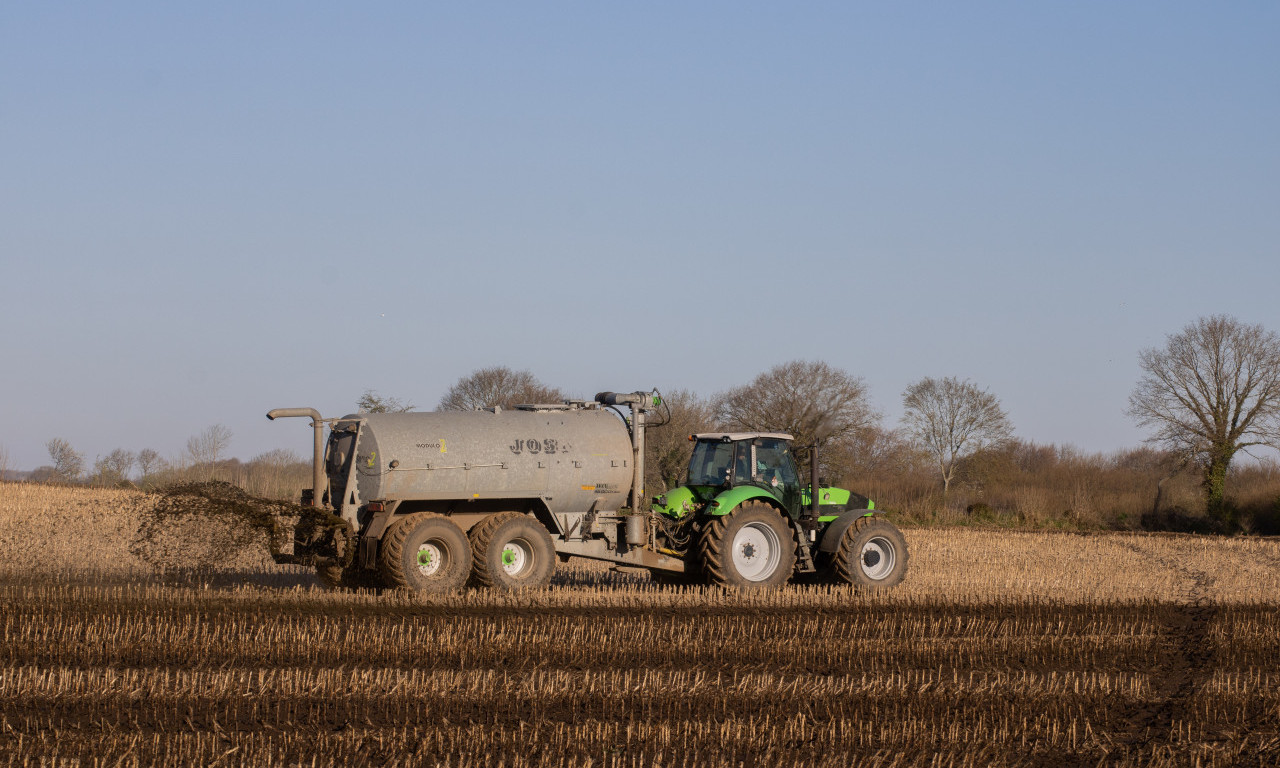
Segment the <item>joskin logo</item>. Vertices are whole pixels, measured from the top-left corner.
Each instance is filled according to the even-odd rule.
[[[517,439],[509,448],[513,454],[520,455],[526,452],[531,455],[544,454],[550,455],[558,453],[568,453],[569,446],[559,444],[557,440],[549,438],[542,439]]]

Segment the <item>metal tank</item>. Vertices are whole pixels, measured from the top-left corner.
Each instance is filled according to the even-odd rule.
[[[459,412],[356,414],[334,420],[326,465],[333,507],[346,512],[374,500],[543,499],[552,513],[615,510],[626,505],[633,478],[633,446],[627,427],[615,413],[595,408],[593,403]]]

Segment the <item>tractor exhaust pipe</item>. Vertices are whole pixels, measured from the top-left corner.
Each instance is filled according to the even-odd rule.
[[[816,442],[809,447],[810,451],[811,498],[810,503],[810,507],[807,514],[811,522],[816,522],[820,516],[819,482],[818,446]]]
[[[313,408],[284,408],[270,410],[266,415],[269,420],[284,417],[311,417],[314,430],[313,475],[312,506],[318,508],[322,506],[325,476],[323,468],[324,450],[324,442],[323,435],[324,421],[319,412]]]

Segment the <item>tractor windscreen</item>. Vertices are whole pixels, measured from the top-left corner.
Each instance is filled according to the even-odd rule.
[[[735,444],[730,442],[700,440],[696,442],[690,461],[688,484],[718,486],[731,482],[735,449]]]

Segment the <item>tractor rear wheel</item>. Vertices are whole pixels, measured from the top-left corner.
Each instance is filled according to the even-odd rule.
[[[379,569],[387,586],[432,593],[452,591],[463,587],[471,568],[471,552],[466,535],[450,518],[432,513],[418,513],[399,520],[383,535],[379,549]]]
[[[469,535],[473,566],[472,573],[476,585],[512,590],[543,587],[549,582],[555,570],[556,554],[550,535],[542,524],[528,515],[513,511],[492,514],[472,528]]]
[[[727,515],[715,518],[705,529],[699,542],[699,553],[703,570],[711,584],[739,587],[777,587],[786,583],[793,573],[796,557],[793,534],[788,524],[775,508],[764,502],[752,501],[743,504]]]
[[[908,553],[904,537],[896,527],[887,521],[870,516],[864,516],[855,521],[844,533],[832,562],[832,573],[838,583],[845,583],[863,587],[892,587],[902,582],[906,575],[908,563]]]

